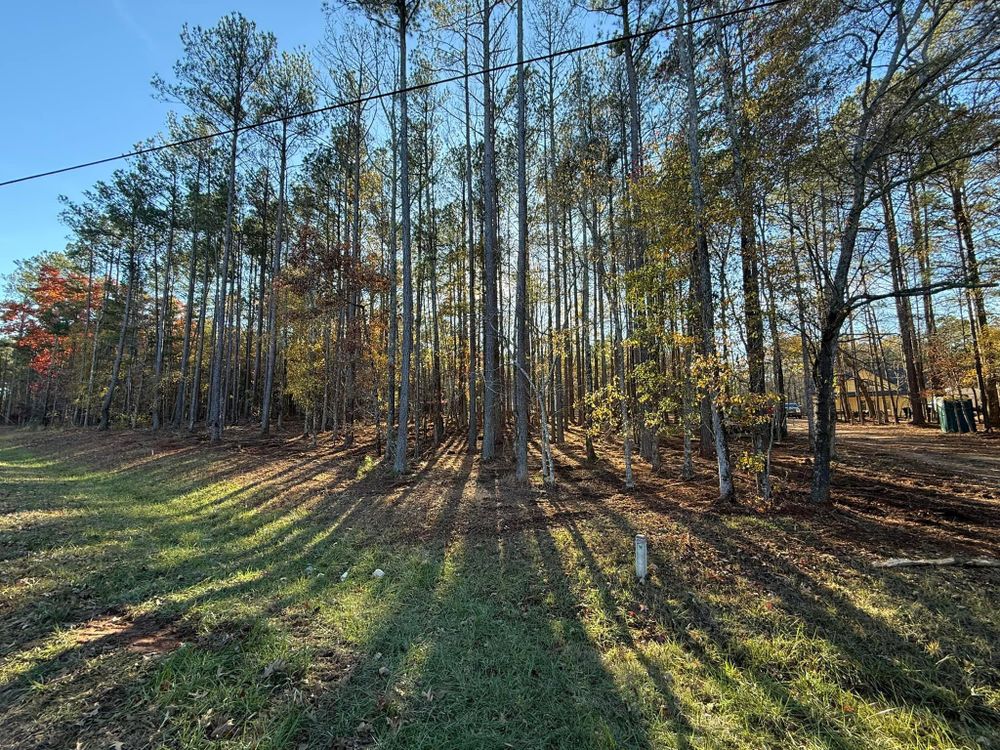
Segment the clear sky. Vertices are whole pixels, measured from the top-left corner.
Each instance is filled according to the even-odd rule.
[[[313,47],[323,34],[325,22],[320,0],[162,0],[41,0],[37,2],[6,2],[0,17],[0,181],[121,153],[162,129],[169,106],[152,98],[151,78],[156,72],[167,77],[180,52],[179,32],[184,22],[209,26],[230,10],[237,10],[275,34],[282,49],[303,45]],[[67,230],[58,220],[60,194],[76,197],[121,164],[110,164],[0,188],[0,274],[11,272],[15,259],[65,247]]]

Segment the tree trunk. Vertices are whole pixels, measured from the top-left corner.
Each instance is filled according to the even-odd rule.
[[[528,230],[526,172],[526,101],[524,77],[524,55],[523,0],[517,0],[517,176],[518,202],[518,242],[515,321],[516,341],[515,413],[516,417],[516,479],[525,484],[528,479],[527,455],[528,443],[528,373],[527,278],[527,234]]]
[[[883,165],[881,200],[886,230],[893,289],[897,296],[895,302],[908,385],[912,422],[916,426],[926,425],[924,405],[924,398],[919,381],[917,371],[914,327],[911,307],[909,298],[899,294],[907,286],[903,271],[902,260],[891,193],[885,186],[888,179]]]
[[[214,342],[213,359],[210,383],[209,418],[210,438],[211,442],[221,442],[224,429],[223,372],[226,337],[226,308],[230,253],[232,252],[234,232],[233,226],[236,198],[236,173],[239,118],[234,118],[230,146],[227,181],[227,198],[226,221],[224,229],[224,245],[215,313],[216,323],[216,337]]]
[[[466,216],[467,220],[467,246],[469,290],[469,347],[467,451],[471,454],[476,453],[478,438],[477,389],[477,342],[479,334],[477,322],[476,295],[476,268],[478,261],[475,240],[475,222],[472,163],[468,44],[469,32],[467,22],[463,48],[464,90],[465,124],[465,183],[464,188],[467,194]]]
[[[123,314],[117,345],[108,387],[102,403],[101,415],[99,429],[103,431],[109,429],[110,419],[110,409],[118,383],[132,309],[133,292],[136,281],[135,244],[135,230],[133,222],[132,239],[132,246],[129,251],[128,276],[125,308]]]
[[[411,246],[410,197],[409,172],[407,74],[407,45],[406,41],[407,23],[405,0],[398,0],[398,22],[400,101],[400,164],[402,252],[403,296],[402,304],[403,320],[399,393],[399,410],[393,470],[398,476],[404,472],[407,464],[407,444],[411,358],[413,343],[413,298]]]
[[[736,100],[731,62],[718,22],[715,22],[715,38],[720,57],[723,109],[731,147],[733,191],[736,199],[739,217],[740,251],[745,317],[749,393],[757,400],[751,405],[756,417],[761,417],[766,393],[763,318],[760,301],[760,273],[754,211],[754,187],[750,178],[745,145],[750,136],[748,125]],[[758,457],[763,456],[770,437],[770,425],[760,418],[752,430],[753,448]],[[763,499],[770,500],[771,488],[766,460],[762,462],[756,477],[757,489]]]
[[[711,269],[705,220],[705,201],[701,178],[700,151],[698,141],[699,117],[699,103],[689,28],[679,26],[677,30],[678,47],[687,88],[687,111],[686,136],[690,167],[690,176],[695,219],[695,266],[700,326],[700,354],[710,363],[716,356],[714,338],[714,317]],[[720,502],[731,503],[735,501],[735,496],[726,430],[716,399],[712,398],[709,405],[710,416],[718,466]],[[686,0],[677,0],[678,19],[687,19]]]
[[[189,365],[191,340],[194,312],[195,293],[197,270],[197,250],[199,229],[197,208],[194,213],[190,255],[188,283],[186,302],[184,331],[179,372],[179,378],[172,424],[175,429],[179,428],[182,421],[185,408],[187,375]],[[199,161],[198,174],[196,178],[194,195],[196,206],[199,199],[200,177],[201,165]]]
[[[390,279],[387,348],[386,435],[385,456],[387,463],[392,463],[395,446],[394,419],[396,412],[396,359],[398,343],[398,299],[397,216],[398,142],[395,103],[394,99],[390,116],[390,132],[392,159],[392,176],[390,194],[390,225],[388,274]]]
[[[497,279],[498,269],[497,230],[493,106],[492,100],[490,18],[493,0],[483,0],[483,74],[484,146],[482,177],[484,213],[484,365],[484,422],[481,457],[484,462],[495,459],[499,427],[498,423],[500,387],[498,366],[499,321]]]
[[[205,265],[202,283],[202,291],[199,314],[199,318],[197,334],[198,346],[193,376],[190,401],[191,402],[188,426],[189,431],[193,431],[194,427],[198,420],[199,414],[201,395],[200,391],[203,359],[205,343],[205,327],[207,311],[207,302],[209,291],[209,285],[210,269],[212,264],[210,255],[206,251],[205,258]],[[212,239],[208,237],[206,243],[206,250],[211,245]]]
[[[162,379],[166,344],[169,331],[169,321],[171,290],[171,276],[176,220],[177,184],[176,170],[173,175],[167,249],[164,265],[164,287],[161,310],[159,315],[156,336],[154,363],[154,379],[151,422],[152,431],[158,431],[161,426],[161,416],[163,396],[162,389]]]
[[[278,286],[284,242],[284,228],[287,170],[287,120],[282,120],[282,132],[279,150],[279,187],[275,233],[271,272],[271,280],[268,307],[268,345],[263,386],[261,412],[261,436],[269,435],[272,406],[272,398],[277,358],[277,306]]]
[[[962,240],[967,279],[970,285],[969,293],[973,301],[976,319],[973,324],[978,328],[975,349],[977,374],[982,396],[982,406],[986,430],[1000,429],[1000,396],[998,396],[998,381],[994,369],[983,354],[983,340],[988,338],[989,321],[986,310],[979,267],[962,184],[958,179],[950,178],[949,183],[952,200],[953,210]]]

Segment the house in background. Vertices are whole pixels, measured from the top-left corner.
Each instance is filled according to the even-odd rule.
[[[912,413],[908,391],[904,377],[883,376],[866,369],[859,369],[856,378],[853,373],[849,375],[843,373],[836,385],[838,418],[847,421],[897,422],[909,420]]]

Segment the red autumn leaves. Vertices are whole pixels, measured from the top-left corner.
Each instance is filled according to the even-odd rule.
[[[0,302],[0,335],[10,337],[18,348],[29,353],[31,369],[43,377],[58,373],[70,361],[74,343],[71,337],[73,323],[82,320],[87,313],[87,278],[78,273],[65,270],[46,262],[33,269],[23,270],[18,285],[20,301],[8,300]]]

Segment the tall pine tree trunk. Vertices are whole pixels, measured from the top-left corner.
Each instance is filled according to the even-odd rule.
[[[478,438],[477,388],[477,344],[479,333],[477,322],[476,291],[476,267],[478,262],[475,239],[475,222],[471,136],[471,126],[468,43],[469,31],[467,22],[463,48],[465,127],[465,182],[464,189],[467,195],[466,203],[468,275],[469,281],[469,343],[467,451],[472,454],[476,453]]]
[[[685,78],[687,106],[686,136],[695,222],[695,257],[694,266],[700,327],[700,355],[711,365],[716,356],[714,337],[714,315],[711,268],[705,219],[705,200],[701,177],[701,161],[698,141],[699,119],[699,105],[690,31],[686,26],[678,26],[677,37],[683,74]],[[710,398],[708,404],[718,467],[720,501],[726,503],[735,502],[735,495],[726,429],[716,398]],[[677,0],[678,20],[687,20],[686,0]],[[718,382],[709,387],[721,387]]]
[[[910,298],[899,294],[907,286],[903,271],[901,252],[899,247],[898,234],[891,194],[886,185],[888,179],[883,166],[881,200],[886,230],[893,290],[896,294],[895,302],[909,393],[912,417],[912,423],[916,426],[924,426],[926,422],[924,406],[924,399],[917,373],[914,326]]]
[[[403,277],[402,302],[403,323],[399,393],[399,410],[393,470],[398,475],[404,473],[407,463],[407,445],[411,358],[413,345],[413,296],[411,242],[408,122],[407,67],[407,21],[405,0],[398,0],[398,23],[400,102],[400,162],[402,257],[402,273]]]
[[[261,412],[261,434],[265,436],[269,435],[277,355],[277,308],[278,286],[284,242],[284,230],[287,170],[287,121],[283,121],[279,157],[279,189],[273,253],[271,268],[271,280],[268,307],[268,345],[263,386]]]
[[[962,184],[957,178],[950,178],[949,183],[955,220],[958,225],[964,251],[963,255],[967,279],[970,285],[969,293],[973,301],[975,316],[974,324],[977,334],[974,348],[976,369],[981,392],[984,423],[988,430],[1000,429],[1000,395],[998,395],[998,380],[993,367],[984,354],[984,338],[988,338],[989,321],[986,310],[983,291],[980,286],[981,280],[980,270]]]
[[[227,198],[226,221],[224,229],[224,243],[215,313],[215,335],[210,383],[209,404],[209,425],[211,442],[221,442],[224,429],[224,395],[223,391],[224,375],[223,369],[226,344],[226,309],[230,254],[232,253],[234,235],[233,226],[236,198],[236,170],[238,147],[238,130],[239,118],[234,118],[229,155],[227,181]]]
[[[516,479],[521,482],[527,482],[528,476],[527,458],[528,440],[528,377],[527,274],[527,234],[528,230],[527,211],[526,163],[526,100],[524,76],[524,53],[523,0],[517,0],[517,179],[518,201],[518,241],[515,322],[516,348],[515,399],[516,437]]]
[[[126,301],[108,387],[102,402],[101,415],[99,430],[108,430],[110,423],[110,410],[118,384],[132,310],[132,306],[136,281],[135,242],[135,228],[133,219],[131,246],[129,250],[128,271]]]
[[[492,98],[490,18],[493,0],[483,0],[483,74],[484,148],[482,171],[482,181],[484,212],[484,344],[483,348],[484,388],[484,422],[481,457],[485,462],[495,459],[499,429],[498,418],[500,411],[500,383],[498,367],[499,325],[498,294],[497,286],[498,270],[496,187],[493,102]]]

